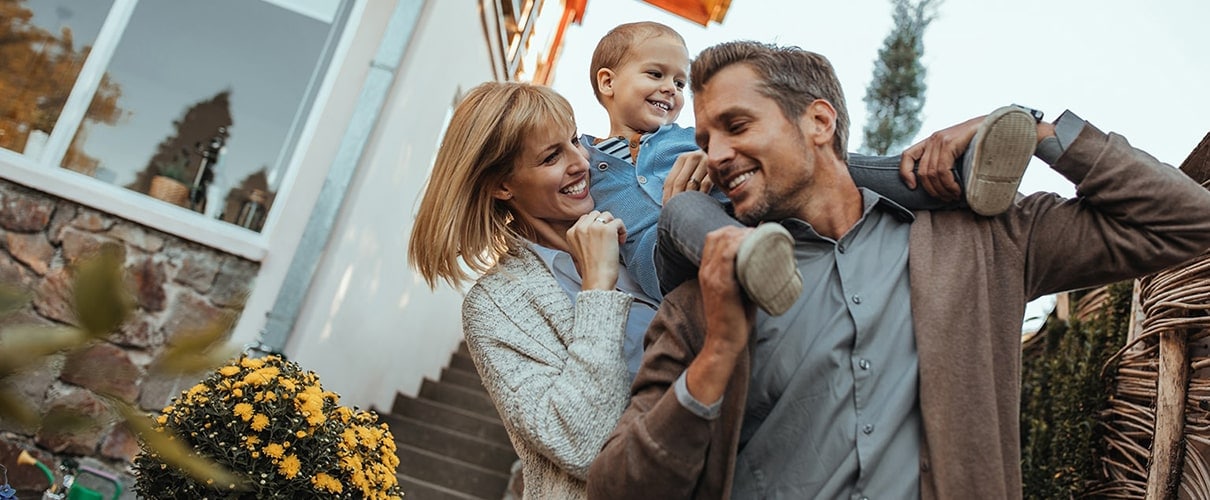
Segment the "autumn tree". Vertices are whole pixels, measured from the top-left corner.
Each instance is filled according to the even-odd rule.
[[[868,116],[864,131],[863,151],[870,154],[885,155],[888,151],[902,149],[912,140],[921,127],[920,113],[925,102],[925,82],[926,70],[921,61],[924,51],[923,39],[925,29],[934,18],[936,9],[941,0],[892,0],[894,7],[893,19],[894,27],[879,51],[871,83],[867,88],[865,99]]]
[[[160,173],[160,165],[171,163],[180,156],[186,157],[185,175],[188,180],[185,184],[190,184],[197,174],[201,164],[199,151],[214,138],[215,134],[225,134],[233,125],[230,104],[231,89],[218,92],[210,98],[197,101],[185,109],[179,118],[173,121],[173,131],[158,144],[155,153],[127,188],[141,192],[148,192],[151,178]]]
[[[20,152],[24,151],[30,133],[35,130],[49,134],[53,129],[70,94],[80,71],[91,50],[89,45],[77,50],[71,29],[66,27],[57,35],[37,26],[32,23],[33,12],[24,5],[26,0],[0,0],[0,147]],[[84,119],[91,122],[113,124],[123,115],[117,103],[121,93],[120,87],[105,74]],[[81,171],[96,167],[96,160],[88,157],[78,148],[81,141],[76,138],[68,152],[65,164],[82,166]]]

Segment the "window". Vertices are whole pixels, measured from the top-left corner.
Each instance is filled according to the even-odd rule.
[[[40,169],[61,167],[100,181],[186,208],[199,215],[259,232],[290,167],[297,142],[349,10],[350,0],[209,0],[205,1],[121,0],[18,0],[0,4],[0,40],[11,34],[17,42],[0,44],[0,146]]]

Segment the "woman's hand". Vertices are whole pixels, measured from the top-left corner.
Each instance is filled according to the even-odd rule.
[[[707,156],[701,150],[684,153],[678,156],[663,186],[663,202],[667,202],[672,196],[684,191],[700,191],[706,194],[712,189],[713,185],[706,168]]]
[[[582,281],[582,290],[611,290],[615,288],[619,272],[619,247],[625,241],[626,231],[623,222],[608,212],[594,211],[582,216],[567,232],[567,239],[569,250]]]

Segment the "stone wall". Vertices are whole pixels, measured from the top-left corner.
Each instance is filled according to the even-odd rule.
[[[98,417],[98,424],[57,433],[25,428],[0,418],[0,463],[7,467],[10,483],[28,498],[46,487],[44,477],[34,468],[15,464],[18,453],[25,448],[53,469],[63,457],[71,456],[88,465],[123,474],[139,448],[136,440],[122,425],[116,425],[105,403],[92,390],[104,392],[154,412],[197,379],[166,378],[149,374],[148,366],[175,334],[206,325],[228,314],[238,314],[258,270],[258,264],[2,180],[0,182],[0,282],[28,290],[33,298],[28,307],[0,320],[0,329],[22,324],[71,325],[76,321],[70,300],[71,264],[109,242],[124,248],[125,270],[138,305],[131,319],[107,340],[81,350],[52,356],[45,364],[4,380],[3,384],[43,415],[63,409]]]

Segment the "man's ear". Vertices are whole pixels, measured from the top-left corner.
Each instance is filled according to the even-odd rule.
[[[612,86],[615,75],[611,69],[607,68],[600,68],[596,74],[597,91],[603,96],[613,96],[613,91]]]
[[[836,124],[836,110],[829,101],[822,99],[815,99],[804,111],[800,121],[800,127],[815,145],[821,146],[834,140]]]

